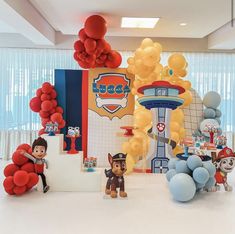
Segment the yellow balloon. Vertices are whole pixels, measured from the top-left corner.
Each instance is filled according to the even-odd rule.
[[[191,89],[191,82],[189,81],[183,81],[183,87],[187,90]]]
[[[132,74],[135,74],[136,72],[136,70],[134,65],[130,65],[127,67],[127,71]]]
[[[140,128],[138,129],[142,129],[144,128],[151,123],[152,119],[152,116],[151,112],[145,109],[143,110],[138,112],[134,114],[134,123],[135,127]]]
[[[185,77],[187,75],[187,71],[185,69],[181,69],[179,70],[175,70],[175,72],[178,76],[183,77]]]
[[[127,62],[129,65],[133,65],[134,63],[134,58],[133,57],[129,57],[127,60]]]
[[[159,43],[155,42],[154,45],[154,46],[158,51],[159,55],[162,51],[162,45]]]
[[[149,38],[145,38],[142,42],[141,44],[141,48],[144,49],[147,47],[153,47],[154,45],[153,41]]]
[[[140,48],[138,48],[135,52],[135,59],[139,59],[143,57],[143,50]]]
[[[184,114],[182,110],[178,108],[174,110],[173,110],[171,114],[171,122],[174,121],[180,123],[178,124],[182,124],[184,120]]]
[[[186,65],[186,61],[184,56],[182,54],[178,53],[175,53],[171,55],[168,59],[168,63],[169,67],[175,70],[179,70],[183,69]]]
[[[171,140],[172,138],[175,142],[176,140],[176,143],[178,143],[180,139],[179,134],[176,132],[171,132]]]
[[[159,62],[157,65],[156,63],[155,70],[154,71],[158,74],[160,74],[162,72],[163,68],[163,67]]]
[[[136,88],[132,88],[131,91],[132,95],[137,95],[137,89]]]
[[[178,96],[183,99],[184,99],[184,102],[182,106],[180,107],[185,107],[189,105],[190,105],[191,101],[192,103],[193,96],[192,98],[192,93],[188,90]]]
[[[180,127],[179,134],[181,139],[185,138],[186,134],[186,130],[182,127],[181,129]]]
[[[132,172],[134,168],[135,164],[135,160],[134,160],[132,155],[128,154],[126,158],[126,163],[127,169],[126,174],[128,174]]]
[[[129,141],[127,142],[123,142],[122,147],[123,154],[124,153],[128,153],[130,148],[130,144]]]
[[[145,65],[148,66],[155,66],[156,63],[159,59],[160,55],[158,52],[158,50],[154,47],[147,47],[144,49],[143,60]]]
[[[180,124],[177,122],[174,121],[170,122],[170,130],[173,132],[179,132],[180,128]]]

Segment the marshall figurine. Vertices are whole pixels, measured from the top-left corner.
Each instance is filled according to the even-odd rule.
[[[119,193],[120,197],[127,197],[127,193],[125,191],[124,182],[124,178],[123,176],[127,169],[126,168],[126,154],[120,153],[117,154],[113,156],[110,154],[108,154],[108,159],[111,166],[111,169],[107,170],[105,168],[105,172],[106,176],[108,179],[106,186],[106,188],[105,193],[113,198],[116,198],[117,196],[117,188],[121,189],[120,190]]]
[[[215,173],[216,184],[215,189],[218,190],[219,190],[220,187],[219,184],[223,184],[225,191],[232,191],[232,187],[227,183],[227,174],[231,172],[235,166],[235,155],[231,149],[227,147],[226,147],[220,151],[217,156],[214,160],[214,163],[216,167],[216,175]]]

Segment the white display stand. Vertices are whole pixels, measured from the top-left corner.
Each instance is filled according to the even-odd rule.
[[[47,155],[45,159],[48,161],[48,169],[44,169],[44,174],[46,175],[47,183],[50,187],[50,191],[65,192],[80,191],[97,192],[101,191],[101,172],[98,168],[93,172],[87,172],[82,170],[83,160],[83,152],[79,152],[78,154],[67,154],[63,149],[63,134],[59,134],[55,136],[49,136],[45,134],[41,136],[46,140],[48,144]],[[41,178],[39,178],[38,190],[42,190],[42,185]]]

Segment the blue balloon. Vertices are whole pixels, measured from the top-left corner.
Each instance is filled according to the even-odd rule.
[[[221,122],[220,118],[215,118],[215,119],[219,124],[220,126]]]
[[[207,162],[203,162],[203,167],[209,172],[209,176],[211,177],[215,177],[214,176],[216,172],[216,169],[214,164],[210,161],[205,161]]]
[[[171,179],[171,178],[177,174],[176,170],[175,169],[171,169],[167,171],[169,172],[166,173],[166,177],[169,183]]]
[[[221,99],[220,95],[217,92],[211,91],[209,92],[205,95],[203,99],[203,103],[206,107],[215,109],[220,105]]]
[[[218,109],[216,109],[215,113],[216,111],[216,118],[220,118],[222,116],[222,112]]]
[[[194,155],[190,156],[187,160],[187,166],[192,170],[196,169],[198,167],[202,167],[203,163],[202,165],[202,161],[200,157],[196,155]]]
[[[204,118],[209,119],[207,118],[212,119],[210,118],[214,119],[216,117],[216,113],[214,109],[210,108],[206,108],[206,110],[205,108],[203,112],[204,114]]]
[[[204,188],[205,184],[201,184],[196,182],[195,185],[196,183],[196,190],[199,191],[203,188]]]
[[[216,181],[214,177],[210,177],[206,184],[205,183],[205,187],[203,188],[208,189],[209,189],[213,187],[214,185],[215,187]]]
[[[209,172],[207,171],[208,170],[202,167],[199,167],[197,168],[193,171],[193,179],[198,183],[202,184],[206,184],[209,179],[210,175],[209,177]]]
[[[190,174],[191,172],[191,171],[188,167],[186,161],[182,160],[178,160],[180,161],[176,162],[176,172],[179,173],[185,173]]]
[[[168,168],[171,169],[175,169],[176,168],[175,165],[177,161],[180,161],[176,158],[171,158],[168,162]]]
[[[193,199],[194,196],[196,192],[196,186],[192,178],[192,177],[187,174],[183,173],[178,173],[180,174],[176,174],[170,181],[169,185],[171,194],[173,195],[173,197],[176,201],[185,202],[190,200]]]

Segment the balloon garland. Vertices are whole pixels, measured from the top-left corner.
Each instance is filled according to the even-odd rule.
[[[59,106],[58,105],[56,98],[57,97],[57,93],[54,88],[49,82],[44,82],[46,83],[43,83],[41,88],[39,88],[36,92],[36,97],[33,97],[30,101],[29,105],[31,110],[35,112],[40,113],[39,114],[41,118],[41,123],[43,127],[39,132],[39,136],[45,133],[45,128],[47,123],[50,122],[57,122],[59,131],[60,131],[60,129],[64,128],[66,123],[62,116],[63,112],[63,108]]]
[[[98,15],[92,15],[86,19],[84,26],[78,33],[79,40],[74,43],[74,59],[78,62],[79,66],[85,69],[98,67],[102,67],[115,68],[119,67],[122,61],[122,58],[119,52],[112,50],[110,45],[104,38],[107,31],[107,24],[105,20],[102,16]]]
[[[154,42],[149,38],[145,38],[141,43],[140,47],[136,49],[133,57],[129,57],[127,61],[128,65],[127,71],[130,73],[135,75],[135,79],[133,84],[132,93],[133,95],[142,96],[137,91],[138,88],[144,85],[150,84],[158,80],[165,80],[177,85],[182,86],[186,91],[182,94],[178,96],[184,99],[184,104],[180,107],[172,111],[170,125],[171,135],[171,139],[178,143],[185,137],[186,131],[184,128],[184,114],[182,108],[188,106],[192,101],[192,95],[190,91],[191,85],[189,81],[182,79],[188,74],[186,69],[188,65],[184,56],[179,53],[172,54],[168,59],[168,65],[164,67],[160,62],[162,48],[161,44]],[[127,164],[128,172],[132,171],[135,164],[140,158],[144,156],[143,154],[146,153],[149,146],[149,139],[147,133],[151,126],[152,117],[150,111],[139,105],[136,100],[136,108],[134,112],[134,125],[137,130],[134,130],[134,135],[128,142],[124,142],[122,148],[123,152],[127,153]],[[175,155],[184,151],[178,144],[173,151],[174,155]]]

